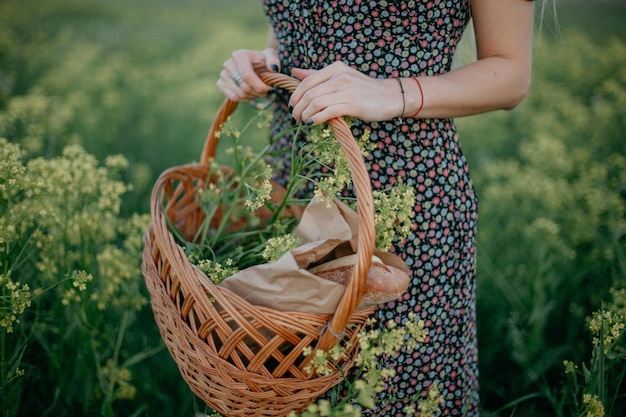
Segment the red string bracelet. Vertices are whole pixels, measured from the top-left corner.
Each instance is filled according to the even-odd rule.
[[[422,87],[418,77],[411,77],[417,84],[420,91],[421,97],[421,103],[419,108],[417,112],[411,116],[409,117],[411,118],[415,118],[421,111],[424,105],[424,97]]]

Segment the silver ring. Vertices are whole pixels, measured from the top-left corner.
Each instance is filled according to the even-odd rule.
[[[239,86],[241,85],[243,81],[244,81],[242,76],[240,73],[236,73],[232,78],[236,85]]]

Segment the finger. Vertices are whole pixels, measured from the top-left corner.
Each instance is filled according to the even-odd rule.
[[[250,88],[242,84],[241,86],[236,84],[231,75],[231,71],[225,68],[220,72],[220,77],[217,82],[217,86],[224,95],[231,100],[236,101],[247,101],[253,98],[258,97],[258,94],[252,94],[249,92]]]
[[[327,94],[331,92],[347,86],[351,83],[352,78],[357,71],[338,61],[320,70],[313,70],[298,68],[293,68],[291,72],[293,76],[301,80],[301,83],[291,95],[289,103],[292,107],[296,108],[300,101],[304,99],[305,94],[321,85],[325,85],[325,89],[316,91],[316,95]],[[309,94],[309,98],[313,99],[314,95]]]
[[[289,106],[295,119],[299,120],[302,111],[309,105],[311,101],[318,97],[333,93],[337,88],[327,73],[322,70],[304,70],[295,72],[302,76],[306,71],[306,76],[303,77],[300,84],[292,93],[289,100]],[[292,75],[295,73],[292,70]]]
[[[341,77],[327,79],[321,74],[316,73],[308,78],[300,84],[292,94],[289,103],[293,118],[297,121],[301,121],[306,122],[310,117],[334,103],[338,103],[345,102],[350,96],[350,89],[349,84],[341,82]]]
[[[354,109],[350,102],[345,100],[346,97],[336,93],[315,97],[297,117],[294,114],[294,118],[301,121],[307,125],[314,125],[323,123],[333,118],[352,115]]]
[[[310,117],[306,118],[305,125],[310,126],[317,125],[328,121],[332,119],[338,118],[351,115],[351,106],[347,103],[335,103],[325,108],[321,111],[316,113]]]
[[[280,72],[281,64],[280,66],[280,61],[277,50],[274,48],[266,48],[263,52],[268,70],[276,72]]]
[[[300,80],[304,80],[306,77],[315,72],[314,70],[305,69],[297,68],[293,68],[291,71],[292,75]]]
[[[221,78],[215,83],[225,97],[232,101],[241,102],[248,101],[254,98],[248,94],[244,93],[239,87],[233,86],[233,82],[226,82]]]
[[[231,58],[235,66],[233,76],[237,73],[241,74],[243,81],[239,86],[245,93],[257,96],[266,94],[267,91],[271,89],[271,87],[267,86],[258,76],[254,68],[260,65],[265,66],[266,58],[262,52],[245,50],[240,50],[234,52]]]

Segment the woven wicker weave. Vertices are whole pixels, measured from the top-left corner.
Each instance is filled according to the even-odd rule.
[[[359,234],[357,258],[352,278],[333,316],[280,311],[252,305],[233,293],[213,284],[208,277],[188,261],[183,251],[168,228],[168,220],[185,236],[193,236],[204,218],[197,197],[197,191],[205,185],[218,140],[216,133],[227,118],[236,109],[237,103],[226,100],[220,109],[208,135],[199,163],[170,168],[162,173],[155,184],[151,199],[152,222],[144,238],[145,243],[142,267],[156,322],[166,345],[190,389],[210,407],[226,416],[286,416],[291,410],[300,411],[342,380],[341,372],[351,367],[357,352],[357,334],[373,309],[354,311],[362,296],[374,246],[374,219],[370,180],[359,149],[348,127],[341,118],[329,122],[348,159],[357,198],[359,218]],[[333,373],[324,376],[310,375],[304,371],[307,361],[303,354],[304,348],[327,349],[337,343],[337,335],[346,333],[340,342],[346,347],[347,357]],[[282,74],[260,73],[261,78],[269,85],[293,91],[300,82]]]

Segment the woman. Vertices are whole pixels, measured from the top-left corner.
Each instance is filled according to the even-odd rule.
[[[406,241],[395,243],[392,250],[403,258],[412,271],[412,283],[407,293],[400,299],[379,308],[377,313],[381,323],[393,319],[400,324],[411,311],[424,321],[430,337],[415,351],[404,351],[386,366],[396,370],[396,375],[377,400],[378,409],[370,411],[375,416],[406,416],[419,402],[417,397],[435,383],[443,395],[442,415],[478,415],[479,402],[475,313],[475,242],[477,203],[465,158],[462,153],[452,118],[501,109],[511,109],[523,100],[530,86],[533,4],[524,0],[308,0],[263,0],[271,25],[268,47],[264,51],[237,50],[225,64],[216,85],[230,100],[243,101],[266,95],[270,89],[257,76],[253,68],[259,66],[293,75],[303,81],[291,96],[277,93],[273,103],[275,113],[274,128],[278,132],[293,123],[318,124],[339,116],[352,116],[357,119],[352,127],[355,137],[360,137],[365,128],[371,131],[370,139],[377,145],[366,161],[374,189],[385,188],[398,181],[414,186],[417,194],[413,232]],[[451,71],[452,55],[471,17],[473,21],[478,60]],[[289,146],[288,137],[276,146]]]

